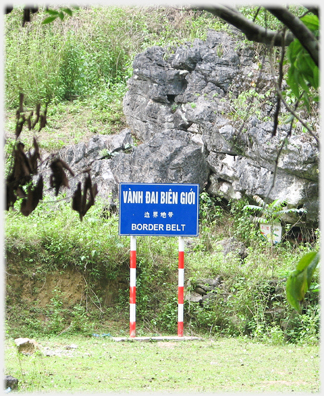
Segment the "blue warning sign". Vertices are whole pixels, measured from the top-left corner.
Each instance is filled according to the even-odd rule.
[[[119,235],[148,235],[171,236],[198,236],[199,230],[198,216],[199,216],[199,184],[155,184],[133,183],[120,183],[119,190]]]

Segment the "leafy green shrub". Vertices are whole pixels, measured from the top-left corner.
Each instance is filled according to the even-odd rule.
[[[279,224],[283,217],[288,214],[299,214],[301,215],[307,211],[301,207],[300,209],[294,208],[287,208],[287,202],[282,200],[277,199],[272,202],[268,204],[260,197],[254,194],[253,198],[260,206],[254,205],[245,205],[243,208],[244,211],[249,211],[258,212],[262,216],[255,216],[253,219],[254,222],[264,224]]]
[[[7,271],[12,275],[18,274],[31,284],[34,278],[45,280],[46,275],[58,270],[63,273],[69,268],[73,268],[85,277],[87,284],[86,292],[91,304],[76,303],[73,307],[66,304],[65,298],[58,288],[45,308],[38,307],[36,299],[32,304],[16,303],[21,300],[21,292],[7,288],[8,321],[13,335],[17,333],[18,324],[20,333],[29,336],[39,333],[56,334],[63,332],[87,334],[113,317],[123,325],[129,321],[129,237],[118,237],[118,219],[115,215],[106,219],[103,215],[105,204],[98,200],[81,223],[69,206],[63,202],[52,204],[41,203],[35,212],[26,218],[13,211],[6,213],[5,232]],[[275,344],[290,342],[317,343],[319,331],[319,312],[317,284],[318,270],[303,302],[301,317],[297,316],[286,300],[285,281],[301,256],[314,249],[306,244],[295,247],[288,245],[275,246],[271,254],[257,234],[248,226],[250,241],[249,254],[243,261],[228,254],[225,259],[218,243],[224,236],[218,229],[223,227],[228,233],[244,240],[246,225],[243,208],[246,202],[239,202],[232,206],[232,213],[223,209],[220,216],[216,216],[220,207],[216,206],[214,227],[202,227],[200,238],[186,238],[185,259],[185,281],[221,276],[223,281],[211,298],[202,304],[185,301],[185,332],[230,336],[244,336]],[[156,237],[137,237],[137,317],[138,327],[144,333],[148,331],[156,333],[162,331],[172,335],[177,332],[177,302],[178,238]],[[126,280],[124,288],[119,288],[113,308],[102,305],[104,286],[108,279],[116,280],[122,277]],[[213,202],[204,197],[202,219],[213,216]],[[211,249],[206,248],[207,234]],[[46,327],[40,317],[47,317]],[[37,296],[38,290],[33,292]]]
[[[87,73],[84,52],[79,43],[72,36],[67,39],[65,46],[62,52],[62,59],[59,70],[60,80],[59,85],[60,89],[57,93],[57,98],[62,101],[74,99],[76,97],[83,96],[87,93],[86,88],[87,84],[86,77]]]
[[[25,29],[20,26],[13,29],[17,15],[13,14],[13,22],[10,17],[5,27],[6,46],[5,79],[5,101],[6,107],[11,108],[18,107],[19,95],[21,91],[25,93],[29,101],[26,105],[33,106],[38,103],[43,103],[51,99],[57,94],[59,86],[59,72],[62,50],[64,46],[62,39],[59,35],[53,35],[53,28],[40,26],[40,23],[33,23]]]
[[[234,222],[234,231],[233,236],[237,237],[238,239],[243,241],[249,247],[253,242],[262,243],[263,241],[260,233],[257,229],[255,225],[251,221],[250,216],[242,209],[248,204],[247,200],[238,200],[236,201],[232,201],[229,203],[230,207],[230,211],[233,216]]]
[[[178,318],[177,316],[178,304],[177,297],[175,291],[173,291],[173,294],[169,296],[168,300],[164,300],[163,303],[158,312],[150,321],[150,324],[156,328],[163,330],[170,334],[177,334],[177,322]]]
[[[5,43],[6,57],[5,62],[6,108],[12,109],[18,106],[19,92],[23,91],[27,100],[26,105],[33,106],[37,103],[51,100],[56,103],[61,101],[94,95],[106,90],[113,92],[122,85],[125,90],[127,79],[131,76],[132,70],[131,66],[135,55],[150,46],[157,45],[169,47],[197,38],[206,38],[207,28],[224,29],[225,24],[213,17],[210,13],[159,7],[102,7],[95,6],[81,8],[73,11],[73,16],[62,21],[58,17],[54,22],[44,25],[43,20],[48,16],[42,8],[25,27],[21,26],[21,7],[7,15],[5,21]]]
[[[287,52],[287,57],[290,64],[288,72],[287,82],[295,96],[298,100],[302,99],[308,110],[310,109],[310,102],[313,101],[319,102],[318,93],[313,91],[318,90],[319,84],[319,69],[307,51],[303,47],[296,38],[288,47]],[[319,38],[319,18],[315,15],[306,15],[301,18],[301,20],[312,32],[316,38]],[[311,86],[314,90],[310,90]]]
[[[46,329],[47,333],[52,334],[57,334],[64,330],[65,323],[65,319],[64,317],[67,313],[67,309],[63,309],[62,292],[58,289],[53,289],[53,296],[50,301],[51,301],[47,308],[47,315],[49,320],[46,324]]]

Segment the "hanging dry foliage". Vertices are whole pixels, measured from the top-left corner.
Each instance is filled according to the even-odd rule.
[[[74,173],[68,165],[62,160],[58,158],[56,159],[55,159],[51,162],[50,167],[52,171],[52,173],[50,177],[50,186],[55,189],[55,195],[57,196],[59,192],[60,186],[69,187],[69,184],[68,179],[64,170],[65,169],[69,171],[72,176],[74,176]]]
[[[39,202],[39,201],[43,199],[43,178],[44,177],[40,176],[36,185],[37,186],[28,185],[27,190],[27,197],[23,199],[20,210],[23,215],[28,216],[37,206]]]
[[[72,200],[72,209],[78,211],[81,221],[91,206],[93,206],[95,202],[95,198],[98,192],[97,186],[96,182],[92,187],[92,183],[91,179],[90,174],[88,172],[84,182],[83,191],[82,195],[81,188],[81,182],[78,183],[77,188],[73,195]]]
[[[24,95],[20,93],[19,102],[19,107],[16,112],[16,127],[15,131],[16,141],[12,154],[12,168],[6,179],[6,211],[13,207],[18,198],[22,198],[20,210],[23,215],[28,216],[36,208],[38,204],[43,198],[43,191],[44,183],[42,174],[38,179],[36,185],[33,184],[33,176],[38,175],[38,161],[41,160],[39,144],[34,136],[33,140],[33,151],[29,150],[26,154],[24,143],[17,141],[26,122],[29,130],[34,129],[39,122],[39,131],[47,125],[47,114],[48,102],[43,112],[41,112],[41,105],[37,103],[35,114],[35,118],[33,119],[34,112],[25,110],[23,105],[24,99]],[[81,221],[84,216],[92,205],[94,205],[94,199],[98,192],[97,184],[92,185],[90,174],[90,169],[87,169],[87,175],[84,183],[83,194],[81,192],[81,183],[79,183],[77,189],[73,195],[72,208],[79,212]],[[57,196],[61,187],[69,187],[69,181],[65,171],[68,171],[73,178],[74,173],[67,163],[59,158],[55,158],[49,165],[51,170],[50,181],[50,187],[55,189],[55,195]]]

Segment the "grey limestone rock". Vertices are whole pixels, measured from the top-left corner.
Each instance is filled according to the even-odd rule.
[[[75,191],[78,181],[82,182],[84,169],[90,169],[91,180],[98,185],[98,196],[107,201],[107,205],[114,205],[118,198],[118,187],[120,182],[154,183],[191,183],[200,185],[201,190],[206,186],[210,170],[203,149],[203,143],[192,134],[179,130],[170,130],[156,134],[148,141],[137,146],[132,146],[132,138],[128,129],[119,134],[112,136],[95,136],[87,143],[83,143],[60,150],[58,156],[65,161],[72,168],[76,175],[69,178],[70,190]],[[76,160],[81,149],[84,154],[84,158]]]
[[[273,84],[271,73],[260,72],[253,49],[240,44],[239,36],[209,30],[206,41],[199,40],[179,46],[172,55],[165,49],[158,47],[152,47],[136,57],[134,63],[134,74],[128,83],[128,90],[124,99],[124,110],[128,124],[135,136],[145,144],[161,133],[173,131],[199,136],[204,146],[203,150],[210,172],[207,180],[200,185],[208,184],[208,193],[230,199],[236,199],[258,195],[271,201],[275,199],[287,200],[289,207],[303,207],[307,209],[306,221],[310,223],[318,221],[318,187],[319,151],[314,139],[304,134],[293,133],[287,140],[289,125],[279,125],[276,136],[272,136],[273,123],[253,114],[246,120],[245,128],[239,128],[231,119],[230,113],[231,109],[226,100],[229,94],[237,96],[242,92],[250,90],[257,80],[260,92],[267,93]],[[275,106],[270,103],[271,97],[267,96],[268,100],[261,111],[264,116],[269,115]],[[138,159],[132,163],[135,168],[142,162]],[[136,172],[128,171],[129,177],[135,177]],[[150,167],[149,174],[157,173]]]
[[[253,49],[241,44],[238,35],[209,30],[205,41],[196,39],[191,43],[186,43],[171,51],[157,46],[147,49],[135,57],[133,65],[133,75],[128,82],[128,90],[124,98],[123,107],[129,128],[114,136],[95,135],[89,142],[66,148],[60,151],[59,156],[80,173],[84,168],[91,167],[92,180],[98,183],[99,195],[113,203],[118,198],[118,182],[175,183],[197,183],[211,194],[221,196],[229,200],[257,195],[270,201],[277,199],[287,200],[289,206],[307,209],[306,222],[317,223],[319,213],[319,150],[313,138],[293,131],[288,140],[289,125],[279,125],[276,136],[272,136],[273,123],[264,119],[275,108],[275,102],[271,103],[271,96],[267,95],[267,102],[260,110],[260,115],[250,114],[246,120],[243,128],[232,119],[229,95],[236,97],[241,93],[251,90],[251,85],[257,81],[260,92],[267,93],[273,84],[271,74],[259,70]],[[75,188],[82,175],[71,179],[70,187]]]
[[[203,188],[208,178],[209,170],[201,145],[191,140],[190,135],[183,131],[172,130],[156,134],[152,139],[140,145],[130,154],[122,154],[112,159],[111,168],[117,182],[134,182],[157,183],[197,183]]]

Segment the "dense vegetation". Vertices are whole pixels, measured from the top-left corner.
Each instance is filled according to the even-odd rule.
[[[6,151],[10,152],[14,134],[15,113],[18,103],[20,90],[24,91],[27,107],[50,101],[47,124],[40,137],[40,147],[49,152],[60,148],[68,143],[76,143],[96,133],[110,134],[121,130],[125,124],[122,112],[122,103],[135,54],[153,45],[172,46],[198,38],[205,38],[208,28],[223,29],[227,26],[208,13],[170,9],[114,8],[86,7],[76,11],[73,18],[46,25],[41,24],[46,14],[39,13],[22,29],[19,8],[7,16],[5,25],[6,45]],[[287,303],[284,289],[287,276],[303,254],[317,247],[316,241],[298,244],[287,241],[270,248],[243,208],[247,202],[225,202],[209,197],[204,191],[201,197],[201,230],[199,238],[188,238],[186,252],[186,270],[187,290],[193,289],[196,281],[203,278],[221,275],[223,279],[222,287],[213,303],[203,305],[185,302],[185,331],[189,333],[216,334],[227,336],[244,336],[275,343],[292,342],[318,342],[319,315],[317,273],[304,302],[302,315],[298,315]],[[63,193],[56,203],[45,203],[54,199],[47,197],[27,219],[13,210],[6,214],[6,247],[7,273],[21,277],[24,283],[33,285],[34,278],[44,282],[48,273],[72,269],[83,275],[88,286],[89,304],[82,301],[72,307],[68,306],[63,292],[59,288],[55,289],[50,303],[41,309],[37,301],[22,301],[18,306],[19,296],[16,290],[7,289],[7,324],[12,336],[31,336],[37,334],[59,334],[63,331],[88,333],[113,331],[116,335],[128,330],[128,307],[129,291],[127,287],[119,290],[116,305],[108,308],[104,306],[101,285],[109,279],[114,280],[121,276],[128,277],[129,249],[128,237],[118,237],[118,219],[116,215],[106,216],[104,203],[97,202],[81,223],[78,217],[62,199]],[[145,238],[138,240],[138,284],[137,305],[138,335],[150,333],[175,333],[177,317],[177,240],[173,238]],[[243,261],[234,255],[224,258],[219,242],[228,237],[235,237],[246,244],[249,254]],[[29,146],[33,135],[26,131],[20,137]],[[243,106],[235,112],[244,118]],[[40,288],[31,291],[36,295]]]
[[[54,290],[50,303],[42,309],[38,300],[30,301],[21,298],[21,291],[8,289],[7,301],[8,309],[8,321],[11,335],[59,334],[68,327],[68,332],[113,332],[119,334],[128,330],[128,291],[129,237],[118,237],[118,216],[104,216],[104,205],[98,201],[81,223],[65,202],[59,202],[52,208],[44,203],[32,214],[26,218],[15,212],[8,213],[6,220],[6,249],[8,274],[21,277],[23,283],[34,289],[32,293],[36,296],[49,273],[73,269],[83,275],[88,288],[89,302],[84,301],[71,307],[59,286]],[[318,337],[319,316],[318,295],[316,291],[317,275],[303,305],[303,312],[300,317],[287,303],[284,289],[286,277],[294,267],[298,258],[313,248],[310,244],[293,245],[289,242],[279,244],[271,249],[250,219],[242,210],[242,201],[226,205],[211,199],[204,193],[201,198],[201,230],[199,238],[186,238],[186,267],[187,292],[193,289],[197,280],[221,275],[223,282],[214,301],[203,305],[185,301],[185,330],[187,334],[220,334],[228,336],[244,336],[276,342],[297,341],[316,342]],[[140,237],[138,241],[137,317],[138,325],[138,334],[175,333],[177,321],[177,238]],[[242,261],[239,257],[229,254],[225,260],[219,242],[230,236],[238,238],[248,246],[248,256]],[[125,287],[119,290],[114,307],[105,307],[102,303],[105,297],[101,285],[122,276],[125,278]]]
[[[132,60],[136,54],[153,45],[170,46],[198,38],[205,38],[208,28],[218,29],[221,23],[207,13],[188,11],[184,12],[171,9],[162,9],[150,8],[145,10],[137,7],[120,8],[110,7],[87,7],[75,12],[73,18],[62,21],[58,20],[48,25],[41,25],[46,15],[41,12],[34,17],[33,22],[21,28],[21,11],[17,8],[7,17],[5,26],[6,42],[6,104],[8,108],[17,107],[20,89],[25,93],[28,106],[51,99],[54,103],[79,98],[85,98],[98,93],[102,104],[113,97],[123,95],[127,80],[132,72]]]

